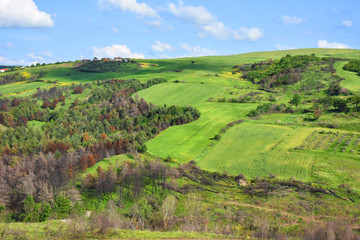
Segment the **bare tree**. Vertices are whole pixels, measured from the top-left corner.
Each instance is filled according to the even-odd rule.
[[[174,216],[177,204],[177,200],[174,196],[170,195],[168,196],[167,196],[162,205],[161,209],[164,225],[164,229],[167,230],[169,225],[170,225],[170,230],[171,228],[172,223]]]

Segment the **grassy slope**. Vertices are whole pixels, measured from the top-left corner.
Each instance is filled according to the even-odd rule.
[[[250,53],[228,56],[218,56],[191,58],[157,60],[153,59],[139,61],[158,65],[143,69],[136,68],[134,64],[125,65],[119,72],[95,73],[78,72],[72,69],[77,63],[69,63],[31,68],[27,68],[20,71],[35,72],[46,72],[43,80],[58,81],[58,84],[66,84],[84,82],[108,78],[120,78],[127,79],[136,78],[142,81],[157,77],[167,78],[168,83],[157,85],[138,93],[140,97],[144,97],[148,101],[158,104],[190,105],[199,109],[201,113],[200,119],[187,125],[171,127],[147,143],[148,151],[153,154],[163,157],[170,156],[184,162],[194,159],[198,161],[202,167],[213,170],[225,170],[235,174],[242,172],[251,176],[258,174],[265,175],[269,172],[282,176],[296,176],[302,179],[309,179],[310,164],[317,158],[313,152],[294,152],[277,150],[258,152],[257,144],[270,146],[273,141],[284,139],[288,137],[298,137],[291,128],[280,128],[272,124],[276,121],[272,116],[264,117],[261,122],[268,125],[253,125],[253,123],[246,123],[247,129],[240,125],[229,130],[215,146],[211,147],[216,142],[210,139],[216,134],[229,122],[245,117],[248,112],[258,104],[236,104],[212,102],[206,102],[211,97],[231,96],[228,94],[234,90],[234,86],[240,87],[239,94],[244,94],[257,88],[253,85],[246,81],[242,81],[228,73],[233,65],[244,63],[251,63],[271,58],[279,58],[288,54],[294,55],[301,54],[313,54],[325,57],[329,56],[343,58],[358,58],[359,50],[335,49],[296,49],[298,50],[276,51]],[[38,87],[49,87],[48,83],[29,83],[18,85],[22,89],[15,90],[23,95],[30,94]],[[348,79],[342,83],[353,89],[360,88],[350,73],[341,70],[341,64],[337,63],[338,74]],[[301,124],[302,116],[292,115],[285,115],[281,117],[282,122]],[[66,108],[76,98],[85,99],[90,90],[86,90],[81,96],[72,94],[66,101]],[[240,147],[239,141],[247,147],[247,157],[242,159],[243,154]],[[0,86],[0,92],[4,90],[13,91],[9,84]],[[303,136],[308,130],[301,131],[294,131]],[[288,102],[288,95],[279,101]],[[291,166],[295,161],[299,167]],[[172,83],[178,79],[181,83]],[[243,134],[248,137],[242,139]],[[177,73],[173,70],[182,70]]]
[[[272,173],[282,177],[294,177],[304,180],[312,180],[313,167],[322,164],[325,156],[311,151],[294,151],[290,149],[297,147],[314,130],[310,128],[303,128],[294,129],[287,127],[279,127],[272,124],[276,121],[277,116],[273,119],[266,117],[261,122],[273,125],[259,125],[252,123],[248,123],[231,128],[213,148],[214,141],[210,139],[224,126],[229,122],[244,117],[257,104],[237,104],[205,102],[206,97],[221,95],[230,91],[233,85],[246,87],[247,82],[232,79],[224,74],[219,77],[214,76],[215,72],[229,71],[233,65],[241,63],[258,61],[270,58],[278,58],[288,54],[309,54],[314,53],[318,56],[327,56],[356,58],[356,51],[350,50],[306,49],[299,50],[253,53],[232,56],[206,57],[196,59],[194,65],[201,64],[205,61],[209,64],[200,67],[201,69],[182,73],[172,79],[194,83],[202,83],[202,78],[198,80],[192,76],[197,75],[207,79],[206,84],[186,84],[178,85],[170,83],[157,86],[138,92],[140,96],[151,102],[158,104],[171,104],[186,105],[190,104],[198,108],[202,114],[199,120],[186,125],[169,128],[158,136],[147,143],[148,151],[156,155],[164,157],[170,156],[182,162],[193,159],[197,160],[202,168],[213,170],[223,170],[234,174],[243,173],[247,176],[262,176]],[[301,116],[284,114],[280,119],[284,122],[299,124],[303,121]],[[343,171],[348,171],[351,165],[354,164],[353,159],[343,156],[350,164],[343,167]],[[210,91],[210,85],[218,85],[217,95]],[[320,171],[321,179],[325,179],[324,173]],[[334,177],[333,182],[338,182],[338,177]],[[285,97],[283,102],[288,102],[289,98]],[[273,147],[275,141],[280,144]],[[197,88],[205,88],[197,92]],[[210,76],[203,76],[210,73]]]
[[[339,61],[334,64],[334,68],[335,68],[338,75],[344,78],[345,78],[345,80],[341,82],[341,85],[346,88],[353,92],[360,93],[360,76],[357,75],[357,73],[344,70],[343,67],[347,62],[348,61]]]
[[[303,117],[299,114],[277,114],[265,115],[259,121],[248,120],[229,129],[218,142],[210,139],[229,122],[242,118],[258,104],[237,104],[210,102],[205,101],[210,97],[223,96],[233,89],[233,85],[244,87],[252,86],[248,82],[235,80],[225,74],[217,78],[215,74],[230,70],[234,64],[259,61],[269,58],[277,58],[289,54],[308,54],[315,53],[319,56],[330,54],[334,56],[356,58],[358,54],[356,50],[303,49],[295,50],[244,54],[242,55],[168,60],[147,60],[160,65],[151,69],[125,73],[108,73],[100,74],[78,73],[62,65],[63,69],[55,68],[56,72],[50,72],[43,78],[49,80],[57,80],[61,83],[79,82],[113,77],[134,78],[144,81],[154,77],[165,77],[169,82],[139,92],[139,96],[157,104],[191,105],[199,109],[201,113],[200,119],[189,124],[171,127],[147,143],[148,152],[164,157],[169,155],[184,162],[195,158],[203,169],[222,170],[235,174],[242,173],[249,177],[263,176],[272,173],[282,177],[295,177],[302,180],[324,183],[328,186],[338,186],[345,183],[351,186],[355,190],[359,189],[360,175],[359,156],[311,150],[293,150],[315,129],[308,126],[300,126],[303,122]],[[293,202],[303,201],[303,196],[296,198],[292,195],[286,198],[282,196],[263,199],[246,197],[242,195],[235,201],[226,195],[209,195],[209,197],[204,198],[219,201],[218,206],[210,211],[222,211],[224,205],[228,208],[240,205],[234,210],[247,213],[250,208],[259,216],[270,215],[278,222],[278,215],[285,219],[293,218],[297,221],[302,221],[301,215],[313,217],[314,207],[317,215],[356,215],[359,211],[349,201],[340,202],[336,198],[333,204],[324,206],[315,203],[312,212],[306,213],[307,209]],[[67,224],[57,221],[50,221],[43,223],[18,223],[0,224],[0,231],[5,228],[7,233],[20,230],[20,236],[24,233],[28,239],[59,238],[65,234]],[[182,232],[158,232],[122,230],[105,237],[133,239],[188,238],[223,238],[223,236]],[[86,172],[94,173],[98,167],[106,168],[119,162],[132,159],[127,155],[121,155],[99,162]],[[274,123],[279,120],[282,124],[291,123],[295,126],[280,126]],[[34,127],[40,127],[41,123],[34,121],[28,123]],[[169,70],[183,68],[183,72],[173,72]],[[296,212],[296,215],[286,215],[285,211]],[[341,212],[343,205],[346,205],[347,212]],[[171,83],[177,79],[186,83]],[[287,96],[283,102],[289,102]],[[320,201],[314,197],[314,203]],[[245,94],[248,89],[241,89]],[[194,59],[195,65],[189,62]],[[77,96],[71,95],[72,100]],[[85,94],[79,98],[86,98]],[[342,75],[339,69],[337,74]],[[68,107],[70,101],[66,100]],[[251,205],[256,202],[256,206]]]
[[[99,229],[94,229],[93,233],[89,232],[83,236],[81,234],[82,227],[86,228],[79,223],[79,225],[74,226],[70,223],[66,223],[59,220],[52,220],[47,222],[37,223],[23,223],[19,222],[15,223],[4,223],[0,222],[0,233],[4,233],[4,239],[27,239],[31,240],[44,239],[72,239],[77,232],[79,239],[225,239],[230,237],[223,235],[208,233],[203,233],[179,231],[167,232],[139,230],[115,229],[111,229],[105,234],[95,233]]]
[[[302,140],[306,138],[306,132],[309,132],[308,129],[303,130],[293,129],[289,127],[271,125],[248,123],[243,123],[232,128],[223,135],[221,140],[209,152],[199,163],[199,167],[204,167],[213,170],[222,169],[232,174],[244,173],[249,177],[265,176],[272,172],[283,177],[296,177],[297,179],[308,180],[310,175],[310,166],[314,159],[313,156],[301,153],[291,152],[287,151],[290,146],[297,146],[301,144]],[[282,142],[282,146],[277,146]],[[284,144],[285,140],[287,144]],[[221,155],[221,161],[219,158]]]

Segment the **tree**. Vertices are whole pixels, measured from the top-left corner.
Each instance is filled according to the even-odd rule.
[[[58,218],[63,218],[67,217],[70,212],[71,208],[72,208],[71,203],[71,201],[66,197],[61,194],[59,195],[58,195],[55,201],[54,206],[55,209],[58,215]]]
[[[40,106],[45,109],[49,107],[51,104],[48,100],[44,100],[43,104]]]
[[[314,118],[316,119],[320,119],[318,118],[322,115],[322,111],[320,109],[316,109],[314,112]]]
[[[355,104],[356,109],[357,109],[360,103],[360,95],[356,95],[351,97],[348,99],[349,102]]]
[[[329,87],[327,91],[328,95],[333,96],[341,94],[341,91],[342,89],[339,82],[331,82]]]
[[[171,223],[174,217],[174,214],[176,209],[177,201],[175,197],[171,195],[167,196],[163,203],[161,208],[163,220],[164,222],[164,229],[167,230],[168,228],[169,222],[170,224],[170,229],[171,227]]]
[[[298,105],[302,102],[302,99],[300,95],[296,94],[294,96],[290,101],[290,103],[296,106],[297,109]]]
[[[346,100],[342,99],[336,99],[333,104],[333,105],[336,109],[337,111],[342,112],[346,112],[348,111],[347,102]]]
[[[39,220],[38,217],[37,207],[32,196],[28,195],[27,196],[24,202],[24,207],[23,212],[24,210],[23,217],[23,221],[26,222],[34,222]]]
[[[152,209],[151,205],[149,205],[146,198],[140,198],[133,206],[130,210],[130,215],[131,213],[132,218],[136,219],[139,224],[141,228],[144,228],[146,219],[149,219],[150,215],[151,217]]]
[[[201,200],[198,195],[194,193],[191,193],[187,195],[187,199],[185,203],[185,211],[187,215],[185,219],[185,226],[186,230],[192,231],[196,231],[200,229],[200,226],[203,219],[202,208]]]

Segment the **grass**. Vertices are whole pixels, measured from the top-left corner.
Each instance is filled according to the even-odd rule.
[[[275,114],[265,115],[256,121],[249,121],[229,129],[218,142],[212,139],[228,123],[242,118],[246,118],[246,114],[260,103],[237,104],[233,103],[207,102],[212,96],[215,101],[219,98],[230,98],[240,96],[252,91],[257,91],[258,87],[247,81],[240,80],[240,75],[234,75],[230,73],[233,65],[262,61],[270,58],[275,59],[280,58],[286,55],[311,54],[321,57],[329,57],[357,59],[360,50],[338,49],[318,49],[303,49],[249,53],[229,56],[217,56],[190,58],[168,59],[149,59],[140,61],[151,64],[149,68],[139,68],[134,64],[124,64],[116,72],[94,73],[76,71],[72,68],[79,63],[67,63],[29,68],[23,70],[31,73],[44,72],[43,80],[58,81],[58,84],[70,84],[112,78],[130,79],[135,78],[144,81],[153,78],[164,78],[169,81],[141,91],[136,94],[150,102],[157,104],[191,106],[196,107],[202,114],[197,121],[184,125],[171,127],[161,133],[156,137],[146,143],[148,152],[156,156],[165,157],[169,156],[181,162],[196,160],[202,168],[213,170],[223,170],[233,174],[243,173],[249,176],[263,176],[271,173],[286,177],[294,176],[304,180],[310,180],[312,164],[325,157],[312,150],[293,151],[313,130],[311,126],[316,128],[316,123],[304,122],[305,114]],[[9,84],[0,86],[0,90],[4,95],[16,92],[22,96],[33,93],[37,87],[50,87],[49,83],[39,82],[14,85]],[[359,77],[354,73],[345,71],[341,68],[347,61],[341,61],[334,64],[338,75],[346,78],[341,85],[355,92],[360,92]],[[339,117],[331,116],[321,116],[320,121],[338,121],[342,129],[359,131],[357,119],[343,119]],[[276,97],[278,102],[288,104],[294,92],[300,87],[300,83],[289,87],[285,94]],[[65,108],[69,107],[76,97],[84,101],[90,94],[91,90],[87,89],[81,94],[67,96]],[[95,172],[98,165],[105,168],[116,161],[117,157],[105,160],[90,168],[87,172]],[[263,103],[271,94],[263,92]],[[313,92],[318,96],[324,96],[323,92]],[[314,79],[312,73],[304,78]],[[39,123],[33,122],[31,126],[38,127]],[[309,108],[304,103],[298,107]],[[303,96],[310,100],[314,96]],[[119,159],[126,160],[126,154]],[[279,126],[289,124],[294,126]],[[348,157],[342,154],[350,161]]]
[[[201,116],[197,121],[184,125],[172,127],[162,132],[155,138],[147,142],[148,151],[153,154],[163,157],[170,156],[177,159],[182,162],[186,162],[199,157],[213,141],[211,139],[228,123],[245,117],[245,114],[252,109],[255,108],[255,104],[245,104],[241,106],[228,103],[223,104],[215,103],[205,103],[200,105],[196,106],[201,112]]]
[[[168,82],[150,87],[137,93],[141,97],[155,104],[190,106],[196,107],[202,114],[198,120],[185,125],[170,127],[146,143],[148,151],[152,156],[142,154],[140,158],[171,157],[173,164],[196,160],[201,168],[213,171],[222,171],[235,175],[241,174],[251,178],[267,176],[271,173],[283,179],[295,177],[296,179],[336,188],[341,184],[345,184],[360,193],[360,158],[357,152],[351,154],[350,149],[344,152],[330,150],[334,147],[326,145],[331,138],[327,139],[321,147],[315,146],[324,136],[317,136],[307,139],[314,131],[324,131],[316,125],[320,122],[339,123],[340,129],[330,130],[339,132],[339,136],[355,132],[359,133],[359,122],[357,118],[338,114],[323,114],[317,122],[304,121],[310,114],[272,114],[264,115],[255,120],[246,118],[247,113],[268,99],[273,94],[262,92],[263,102],[241,104],[237,103],[208,102],[208,98],[230,98],[246,94],[252,91],[257,91],[258,86],[229,73],[234,65],[244,63],[252,63],[270,58],[279,58],[289,54],[315,54],[322,57],[358,58],[359,50],[335,49],[298,49],[294,50],[239,54],[241,55],[157,60],[153,59],[140,61],[158,65],[139,70],[135,65],[126,65],[118,72],[92,73],[74,71],[73,67],[78,63],[68,63],[30,68],[22,70],[32,73],[45,72],[43,80],[57,81],[59,85],[90,82],[103,79],[115,78],[128,79],[134,78],[144,81],[153,78],[166,78]],[[232,210],[251,214],[262,216],[267,213],[256,209],[260,201],[260,207],[272,209],[279,211],[300,212],[299,216],[308,214],[301,204],[293,204],[302,201],[304,193],[293,193],[287,196],[272,196],[268,198],[252,198],[227,190],[218,194],[203,192],[209,212],[213,216],[215,211],[225,211],[223,207],[235,201],[240,207]],[[69,225],[60,221],[51,220],[44,223],[0,223],[0,233],[6,228],[6,234],[13,232],[17,238],[32,239],[60,239],[68,235]],[[171,239],[194,238],[201,239],[224,238],[225,236],[208,233],[139,231],[110,229],[107,235],[87,235],[86,238],[129,239]],[[350,201],[342,202],[335,198],[331,200],[324,197],[325,204],[314,204],[318,215],[343,214],[348,216],[350,211],[357,215],[356,208]],[[8,84],[0,86],[3,96],[27,96],[33,94],[38,87],[47,88],[55,85],[44,82],[34,82],[19,84]],[[117,166],[125,161],[134,161],[132,156],[124,154],[104,159],[85,171],[83,177],[89,173],[95,175],[98,168],[106,169]],[[360,80],[354,73],[344,71],[342,67],[346,61],[336,62],[337,74],[345,78],[341,85],[352,91],[360,93]],[[81,94],[71,94],[66,97],[66,104],[61,108],[68,108],[75,99],[86,100],[93,90],[87,89]],[[288,104],[294,92],[300,88],[299,84],[288,88],[285,94],[276,95],[278,102]],[[226,124],[239,119],[246,119],[244,122],[229,128],[218,140],[213,139]],[[89,209],[105,209],[106,201],[99,203],[97,198],[92,202],[84,196]],[[39,128],[45,123],[37,121],[28,121],[28,127]],[[314,97],[324,96],[323,92],[314,92],[312,96],[304,96],[304,100],[310,100]],[[348,145],[358,151],[360,145],[355,148],[355,138]],[[303,103],[298,108],[309,108],[309,103]],[[320,202],[317,197],[311,196],[314,202]],[[211,201],[219,201],[218,205],[211,205]],[[0,124],[0,131],[4,131],[5,127]],[[338,148],[343,148],[346,138]],[[256,202],[256,207],[246,206]],[[316,79],[310,74],[307,78]],[[304,143],[306,148],[299,148]],[[291,215],[284,215],[284,219]]]
[[[154,104],[180,105],[187,106],[191,105],[193,106],[206,101],[210,97],[224,90],[225,88],[224,86],[210,85],[204,84],[176,83],[165,83],[156,85],[144,90],[137,92],[139,96]]]
[[[344,70],[343,67],[347,62],[348,61],[339,61],[334,64],[334,68],[336,69],[336,74],[346,79],[341,82],[341,86],[346,88],[353,92],[360,93],[360,76],[357,75],[357,73],[349,71]]]
[[[121,154],[123,155],[116,155],[109,158],[106,158],[99,162],[98,162],[93,166],[89,168],[84,172],[84,176],[88,174],[90,174],[95,175],[97,171],[98,167],[103,168],[101,169],[106,170],[111,166],[115,167],[113,168],[118,168],[117,166],[122,163],[126,161],[132,161],[133,159],[130,155],[126,154]]]
[[[246,118],[246,114],[258,104],[240,104],[209,102],[205,101],[211,97],[215,100],[223,97],[230,98],[256,90],[255,86],[246,81],[235,79],[228,73],[235,64],[260,61],[269,58],[279,58],[288,54],[310,54],[314,53],[318,56],[327,57],[356,58],[357,51],[348,50],[310,49],[298,49],[298,50],[252,53],[230,56],[207,57],[169,60],[152,60],[161,66],[164,62],[169,69],[172,63],[184,69],[181,73],[155,73],[159,75],[170,76],[171,82],[175,79],[181,83],[168,83],[155,86],[139,92],[139,96],[156,104],[192,105],[201,111],[201,117],[196,121],[185,125],[172,127],[164,131],[155,138],[147,142],[147,148],[150,153],[163,157],[169,156],[181,162],[196,160],[201,168],[216,171],[221,170],[233,174],[242,173],[248,177],[265,176],[271,173],[283,177],[295,177],[302,180],[310,181],[314,163],[322,162],[325,156],[324,151],[320,154],[313,151],[295,151],[294,148],[298,147],[313,130],[312,123],[303,122],[307,114],[275,114],[265,115],[256,121],[249,121],[229,129],[218,142],[212,139],[227,123],[242,118]],[[290,87],[284,96],[279,96],[278,102],[287,104],[293,95]],[[332,122],[342,119],[332,116]],[[293,127],[281,126],[286,124],[294,125]],[[324,96],[321,91],[315,95]],[[352,82],[353,87],[357,87],[356,82]],[[348,129],[344,125],[343,129],[354,130],[359,129]],[[303,104],[298,108],[309,106]],[[293,86],[295,90],[300,86]],[[322,116],[321,121],[327,117]],[[192,59],[195,63],[191,64]],[[310,127],[301,127],[305,125]],[[309,75],[309,79],[313,77]]]
[[[27,239],[31,240],[44,239],[73,239],[74,236],[71,235],[72,228],[71,224],[62,222],[58,220],[50,220],[50,221],[39,223],[6,223],[0,222],[0,235],[4,230],[4,239]],[[229,238],[224,235],[209,233],[190,232],[180,231],[172,231],[166,232],[142,230],[114,229],[109,229],[106,234],[102,234],[96,233],[96,229],[93,231],[89,231],[83,236],[87,239],[220,239]],[[80,231],[75,233],[80,234]]]
[[[2,93],[2,95],[6,97],[17,96],[27,96],[32,94],[35,93],[36,89],[39,88],[49,87],[53,86],[52,84],[41,82],[28,82],[19,84],[17,83],[13,84],[9,84],[1,85],[0,88],[0,93]]]
[[[45,123],[40,121],[34,120],[30,121],[27,122],[28,127],[35,128],[36,128],[40,129]]]
[[[199,161],[199,166],[206,169],[213,170],[221,169],[231,174],[237,174],[242,173],[248,177],[266,176],[271,173],[286,178],[294,176],[298,179],[309,180],[309,167],[314,159],[305,154],[287,151],[293,146],[297,146],[301,144],[301,139],[304,138],[302,132],[288,127],[260,124],[246,123],[237,125],[231,128],[223,135],[221,139],[208,153],[204,158]],[[281,143],[286,141],[291,143],[291,145]]]

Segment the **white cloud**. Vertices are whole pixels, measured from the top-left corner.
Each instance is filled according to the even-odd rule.
[[[173,26],[165,24],[163,24],[160,20],[154,19],[156,20],[147,21],[143,22],[147,25],[151,27],[159,28],[160,29],[164,31],[168,30],[172,30],[174,29]]]
[[[5,57],[0,56],[0,64],[5,65],[15,65],[16,63],[17,62],[13,60]]]
[[[52,56],[51,52],[47,51],[43,51],[41,55],[44,56],[48,57],[52,57]]]
[[[119,33],[119,29],[117,27],[113,27],[112,30],[113,33],[118,34]]]
[[[45,61],[45,58],[44,57],[39,55],[40,56],[37,56],[33,53],[31,53],[27,55],[28,57],[35,61],[43,61],[41,62]]]
[[[343,20],[342,23],[343,26],[348,27],[352,27],[353,26],[353,22],[350,20]]]
[[[245,40],[256,41],[263,37],[263,32],[261,29],[257,28],[252,28],[240,27],[238,30],[232,29],[226,26],[221,22],[212,22],[211,24],[202,26],[202,29],[207,33],[208,33],[221,40],[233,39],[238,40]],[[204,37],[204,33],[200,33],[200,37]]]
[[[83,17],[83,19],[86,23],[91,24],[92,22],[92,20],[88,17]]]
[[[10,27],[28,28],[32,28],[53,27],[54,24],[50,14],[39,10],[33,0],[2,0],[0,4],[0,27],[5,27],[12,28]]]
[[[230,39],[235,40],[245,40],[256,41],[263,37],[263,31],[260,29],[255,27],[253,28],[241,27],[238,29],[233,29],[226,26],[223,22],[217,21],[216,16],[209,12],[205,7],[201,6],[195,6],[189,5],[185,6],[183,2],[180,0],[178,5],[171,3],[168,4],[168,9],[173,15],[181,20],[188,22],[193,24],[201,30],[198,34],[199,38],[204,38],[208,34],[213,36],[221,40],[226,40]]]
[[[351,47],[349,45],[341,43],[335,42],[333,42],[331,43],[326,40],[319,40],[317,44],[318,48],[333,48],[350,49]]]
[[[293,47],[285,46],[278,44],[275,45],[278,50],[285,50],[296,49]]]
[[[9,42],[5,44],[0,43],[0,47],[3,48],[8,48],[6,49],[11,48],[15,47],[16,46],[12,43]]]
[[[155,44],[152,45],[151,48],[153,51],[159,52],[172,51],[173,49],[173,48],[170,44],[166,43],[163,43],[159,41],[156,41]]]
[[[0,56],[0,64],[3,65],[24,65],[22,66],[26,65],[30,65],[33,63],[26,62],[23,60],[15,60],[5,57]]]
[[[305,22],[305,19],[294,16],[284,15],[282,21],[283,19],[283,23],[286,24],[297,24]]]
[[[194,46],[192,47],[186,43],[182,43],[181,46],[182,49],[186,51],[191,55],[188,56],[206,56],[213,55],[217,52],[215,50],[211,50],[204,48],[199,47],[201,46]]]
[[[124,12],[127,12],[125,11],[136,13],[138,16],[143,17],[159,18],[159,17],[156,11],[145,3],[138,3],[137,0],[99,0],[99,4],[118,9]]]
[[[112,46],[102,47],[103,48],[90,47],[92,48],[94,57],[102,58],[107,57],[112,57],[110,58],[119,57],[140,58],[144,58],[144,55],[140,53],[132,53],[129,48],[125,45],[113,44]]]
[[[191,23],[203,25],[201,24],[208,24],[216,20],[216,17],[209,12],[208,13],[207,9],[202,6],[191,6],[193,5],[184,6],[183,2],[179,0],[179,6],[177,6],[173,3],[169,3],[168,6],[170,12],[177,17],[183,20],[187,21]]]
[[[150,25],[148,26],[156,27],[160,28],[162,25],[161,21],[159,20],[155,20],[151,21],[145,21],[145,24]]]

